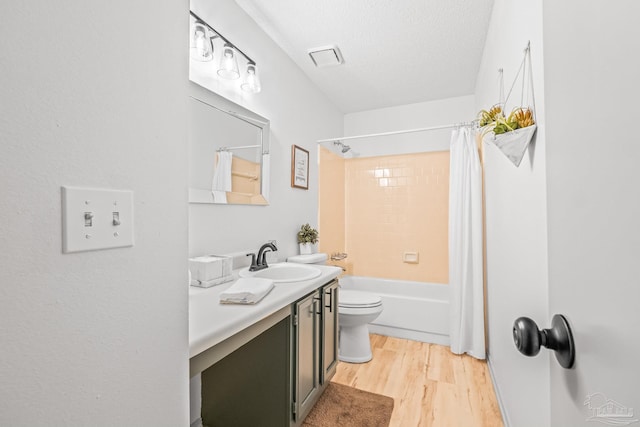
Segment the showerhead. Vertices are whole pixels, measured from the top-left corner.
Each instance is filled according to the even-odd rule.
[[[340,141],[337,140],[332,143],[335,143],[333,144],[341,147],[341,151],[343,154],[348,152],[351,148],[351,147],[345,144]]]

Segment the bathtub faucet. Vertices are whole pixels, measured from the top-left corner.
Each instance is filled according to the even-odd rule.
[[[338,261],[346,259],[348,256],[348,254],[347,253],[339,252],[334,252],[336,253],[332,253],[330,257],[332,261]]]
[[[277,248],[274,242],[268,242],[260,247],[257,256],[252,253],[246,255],[248,256],[252,256],[252,262],[249,271],[256,271],[268,268],[268,265],[266,261],[266,252],[270,250],[273,251],[277,251]]]

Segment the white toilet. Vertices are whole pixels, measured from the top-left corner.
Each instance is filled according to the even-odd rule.
[[[369,337],[368,324],[377,318],[381,313],[383,309],[381,298],[374,294],[367,292],[340,289],[338,300],[338,309],[340,334],[339,339],[339,360],[352,363],[363,363],[372,360],[372,354]],[[306,255],[299,255],[288,258],[287,262],[325,265],[328,258],[327,254],[321,253]]]
[[[359,291],[341,289],[339,293],[339,302],[338,306],[340,334],[339,341],[339,360],[352,363],[362,363],[370,361],[372,357],[369,335],[368,325],[380,315],[383,309],[380,296],[371,293]]]

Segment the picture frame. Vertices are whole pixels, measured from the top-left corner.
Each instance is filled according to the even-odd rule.
[[[309,172],[309,151],[306,150],[296,145],[292,145],[291,164],[291,187],[308,190]]]

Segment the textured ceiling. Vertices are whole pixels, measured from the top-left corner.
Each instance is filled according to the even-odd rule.
[[[235,0],[299,66],[320,89],[345,113],[473,94],[492,7],[494,0]],[[315,68],[307,53],[308,49],[336,44],[343,53],[345,64],[336,67]]]

